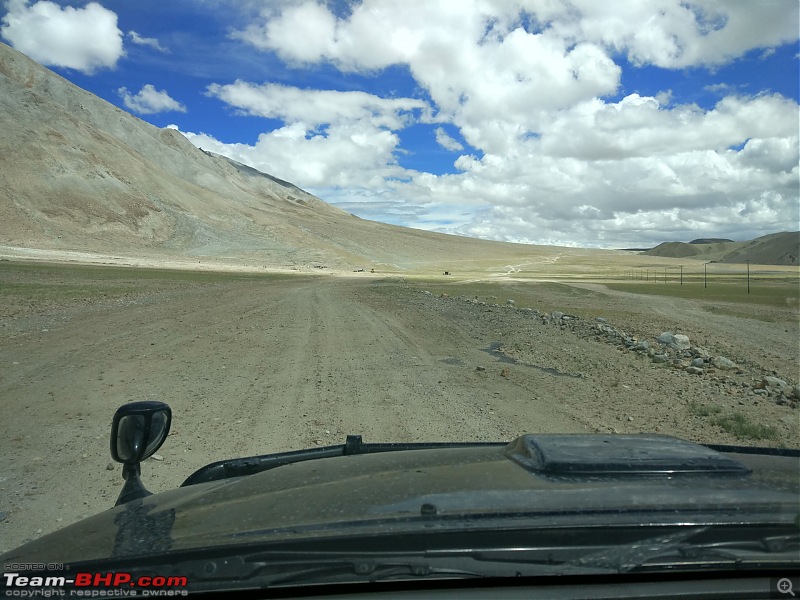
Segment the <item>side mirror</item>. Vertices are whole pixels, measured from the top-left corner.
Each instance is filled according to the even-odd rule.
[[[116,505],[151,495],[142,484],[140,478],[140,462],[152,456],[161,446],[167,437],[171,423],[171,409],[166,403],[155,401],[143,401],[125,404],[116,411],[112,423],[110,447],[112,459],[123,464],[123,477],[126,482],[117,500]]]

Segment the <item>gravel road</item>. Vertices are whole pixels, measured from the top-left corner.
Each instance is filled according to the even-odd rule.
[[[196,468],[219,459],[341,443],[347,433],[361,433],[366,441],[509,440],[524,432],[658,431],[706,441],[737,442],[735,438],[688,411],[692,401],[718,402],[722,410],[746,409],[778,427],[779,437],[770,444],[795,444],[797,409],[731,393],[720,382],[655,367],[641,356],[621,351],[592,337],[542,323],[524,311],[439,297],[400,280],[379,280],[366,275],[363,279],[326,276],[184,280],[89,282],[88,293],[30,301],[30,294],[7,301],[0,314],[0,393],[3,414],[0,430],[0,552],[112,506],[123,483],[118,465],[109,470],[108,431],[114,409],[127,401],[157,399],[168,401],[174,412],[172,433],[156,459],[142,465],[144,483],[154,493],[180,484]],[[543,309],[570,308],[545,285],[539,298]],[[17,286],[25,275],[7,271],[5,283]]]

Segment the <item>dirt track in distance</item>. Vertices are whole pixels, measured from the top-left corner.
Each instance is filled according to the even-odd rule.
[[[178,485],[198,467],[219,459],[341,443],[348,433],[361,433],[366,442],[404,441],[509,440],[524,432],[660,431],[699,440],[711,433],[707,425],[686,413],[687,402],[712,398],[715,384],[661,369],[598,341],[535,322],[525,313],[502,306],[481,306],[438,297],[400,280],[322,276],[159,278],[99,280],[79,274],[65,280],[10,268],[3,271],[6,286],[39,285],[7,297],[0,316],[0,396],[4,418],[0,422],[0,513],[0,552],[112,506],[123,483],[118,465],[109,471],[108,432],[113,411],[124,402],[156,398],[170,403],[174,414],[172,433],[156,459],[142,465],[144,484],[155,493]],[[762,404],[753,410],[779,425],[778,445],[796,439],[796,426],[779,420],[797,409]],[[543,310],[568,309],[545,285],[540,296]],[[61,285],[71,293],[36,296],[33,291]],[[735,442],[735,438],[717,430],[712,441]],[[497,348],[515,348],[504,355]]]

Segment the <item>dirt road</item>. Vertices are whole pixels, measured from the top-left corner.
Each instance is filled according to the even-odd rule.
[[[340,443],[348,433],[361,433],[366,441],[509,440],[524,432],[662,431],[700,440],[709,435],[708,425],[686,412],[689,401],[719,396],[715,382],[677,376],[600,342],[536,322],[525,312],[437,297],[399,281],[329,277],[286,277],[213,280],[92,280],[85,289],[67,281],[76,294],[30,300],[31,290],[4,305],[0,319],[0,395],[3,417],[0,423],[0,552],[112,506],[122,485],[119,466],[109,467],[108,434],[113,411],[128,400],[161,399],[174,410],[173,431],[159,455],[143,464],[143,481],[152,492],[175,487],[197,468],[218,459]],[[753,408],[773,423],[795,409],[763,405]],[[796,427],[784,421],[777,443],[795,439]],[[715,441],[737,441],[717,431]],[[6,272],[7,285],[22,285]]]
[[[118,404],[147,398],[167,401],[174,410],[173,432],[161,453],[164,461],[148,461],[142,470],[147,486],[155,491],[178,485],[192,471],[209,462],[225,458],[338,443],[349,433],[361,433],[366,441],[503,440],[517,430],[513,420],[521,410],[517,391],[506,379],[474,370],[488,358],[481,350],[489,341],[472,339],[455,323],[400,305],[376,291],[382,284],[316,278],[187,286],[88,305],[69,305],[14,320],[6,328],[1,347],[3,416],[0,431],[3,465],[0,471],[1,549],[9,549],[27,538],[47,532],[112,505],[121,486],[120,469],[107,470],[109,422]],[[541,428],[579,432],[585,428],[555,407],[541,414]]]

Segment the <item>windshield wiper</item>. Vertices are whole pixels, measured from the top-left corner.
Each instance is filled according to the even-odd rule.
[[[287,586],[299,583],[334,583],[375,582],[424,578],[494,578],[623,573],[669,569],[796,568],[800,560],[800,535],[794,534],[755,538],[751,537],[735,539],[730,535],[715,533],[712,527],[701,526],[657,536],[646,537],[619,545],[572,546],[544,544],[540,547],[451,548],[408,550],[395,552],[342,550],[334,551],[273,550],[216,558],[182,561],[174,564],[175,571],[190,575],[192,582],[212,588],[233,584],[245,587]]]
[[[354,554],[350,552],[299,553],[269,552],[229,559],[185,561],[174,564],[173,571],[187,575],[193,583],[205,589],[269,587],[319,583],[369,583],[426,578],[439,579],[498,578],[597,573],[598,568],[555,564],[546,558],[526,558],[523,553],[509,557],[492,557],[492,551],[482,551],[475,553],[418,551],[420,552]]]
[[[613,570],[621,573],[647,569],[667,568],[716,567],[757,568],[768,564],[772,566],[796,567],[800,561],[800,534],[781,535],[752,539],[712,539],[701,542],[686,542],[691,538],[698,537],[709,531],[710,527],[697,527],[689,530],[641,540],[624,547],[609,547],[597,552],[586,555],[570,563],[574,566],[594,567]]]

